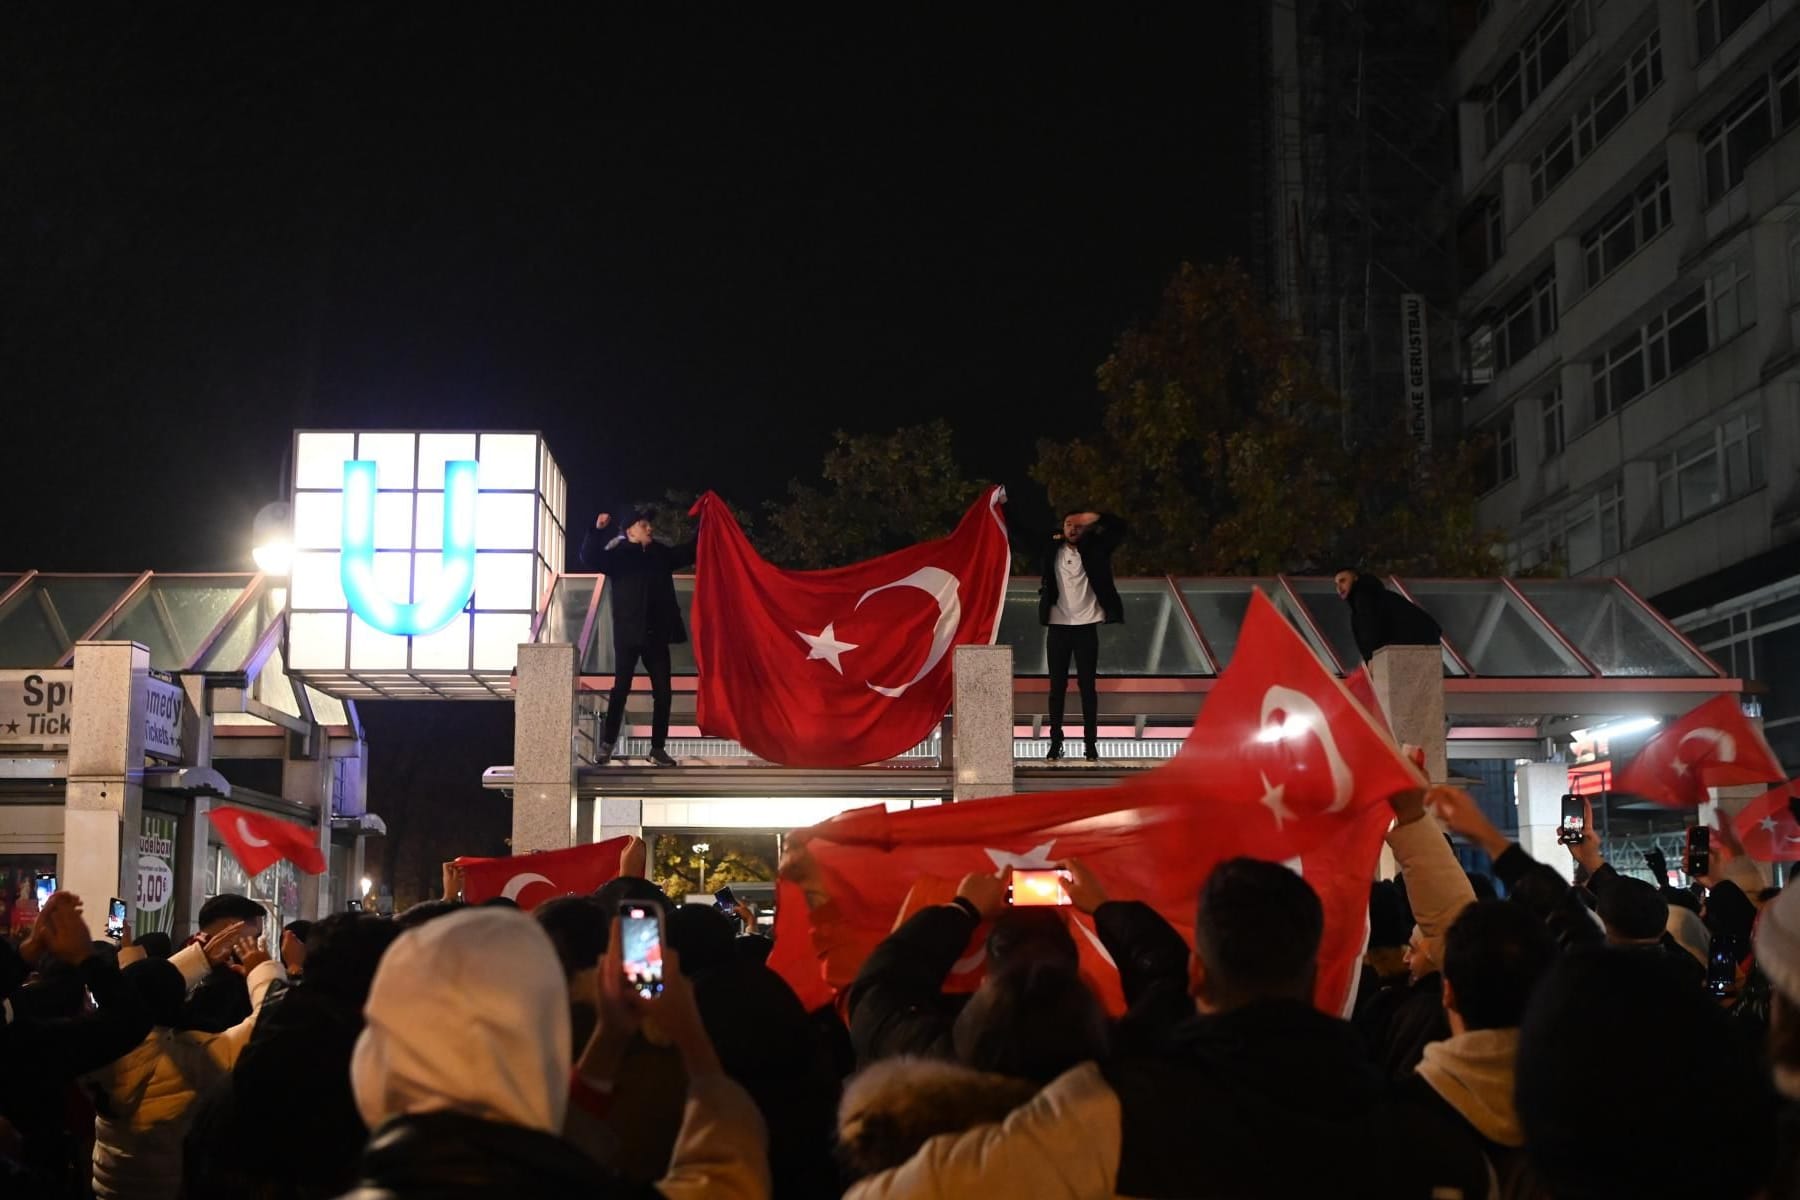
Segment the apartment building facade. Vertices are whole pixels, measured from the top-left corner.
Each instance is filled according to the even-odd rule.
[[[1770,736],[1789,763],[1800,763],[1800,291],[1800,0],[1484,0],[1451,63],[1448,89],[1457,100],[1457,320],[1463,378],[1459,426],[1489,446],[1481,479],[1483,520],[1509,531],[1509,574],[1550,566],[1571,575],[1623,576],[1733,673],[1766,687],[1759,698]]]

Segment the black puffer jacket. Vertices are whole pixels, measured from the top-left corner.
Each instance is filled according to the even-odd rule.
[[[1346,598],[1350,611],[1354,638],[1365,661],[1371,661],[1376,650],[1389,645],[1433,645],[1439,642],[1442,635],[1438,622],[1422,609],[1396,593],[1388,591],[1377,578],[1359,573]]]
[[[560,1198],[659,1200],[660,1194],[652,1185],[627,1182],[598,1164],[557,1136],[524,1127],[480,1120],[463,1114],[444,1112],[395,1118],[375,1133],[363,1155],[358,1174],[359,1183],[339,1200],[454,1200],[461,1197],[531,1197],[537,1200]]]

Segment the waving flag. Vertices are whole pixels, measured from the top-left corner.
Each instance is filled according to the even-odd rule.
[[[630,838],[622,836],[591,844],[518,856],[486,858],[462,856],[455,860],[463,869],[463,899],[474,904],[500,896],[514,901],[526,912],[549,900],[568,894],[588,895],[617,876],[622,852]]]
[[[257,875],[277,861],[287,859],[304,872],[317,875],[326,871],[327,863],[318,843],[317,831],[271,815],[223,805],[209,809],[208,817],[227,847],[248,875]]]
[[[980,800],[896,813],[877,807],[855,810],[791,836],[805,845],[820,873],[829,904],[811,911],[788,883],[777,911],[777,952],[769,961],[805,1000],[815,1003],[851,982],[863,961],[909,907],[948,900],[962,875],[1081,859],[1112,898],[1143,900],[1190,940],[1199,891],[1217,863],[1241,855],[1292,863],[1320,895],[1326,912],[1316,1002],[1328,1012],[1345,1011],[1366,941],[1368,888],[1392,814],[1384,800],[1396,791],[1425,786],[1423,778],[1261,594],[1254,599],[1235,655],[1181,752],[1170,762],[1116,786]],[[1122,1007],[1118,978],[1087,917],[1069,911],[1086,976],[1115,1013]],[[948,986],[971,988],[979,976],[985,930],[978,930]]]
[[[1749,804],[1733,818],[1734,828],[1749,857],[1762,862],[1800,861],[1800,814],[1794,810],[1800,794],[1800,780],[1795,780],[1769,791]]]
[[[1725,693],[1699,705],[1646,742],[1634,759],[1614,776],[1612,787],[1615,791],[1638,795],[1667,807],[1692,807],[1706,800],[1706,789],[1784,780],[1784,770],[1758,728],[1743,713],[1737,696]]]
[[[794,572],[773,566],[759,557],[722,501],[710,491],[693,507],[701,525],[691,627],[698,674],[697,721],[707,735],[735,739],[764,760],[790,766],[831,767],[876,763],[910,749],[931,733],[948,709],[952,694],[952,647],[993,642],[1010,569],[1010,550],[1001,510],[1005,490],[993,486],[967,512],[952,535],[844,568]]]

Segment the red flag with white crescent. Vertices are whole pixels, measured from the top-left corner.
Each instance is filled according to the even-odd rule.
[[[1800,815],[1795,812],[1796,798],[1800,798],[1800,778],[1770,790],[1750,803],[1733,818],[1735,832],[1750,858],[1764,862],[1800,861]]]
[[[1787,775],[1757,726],[1745,716],[1737,695],[1722,694],[1699,705],[1647,741],[1633,760],[1613,777],[1612,790],[1641,796],[1665,807],[1692,807],[1707,799],[1706,789],[1782,781]]]
[[[812,1003],[848,985],[872,949],[914,908],[948,900],[962,875],[1081,859],[1111,898],[1146,901],[1190,941],[1199,891],[1216,865],[1237,855],[1286,862],[1319,894],[1326,916],[1315,1002],[1327,1012],[1343,1012],[1351,999],[1367,934],[1368,889],[1392,813],[1384,800],[1397,791],[1426,786],[1424,778],[1259,592],[1231,661],[1181,752],[1171,761],[1115,786],[1005,797],[890,813],[880,806],[854,810],[789,837],[808,849],[829,902],[809,911],[790,883],[782,885],[792,901],[778,906],[775,969]],[[1115,1014],[1123,1008],[1118,976],[1088,918],[1067,909],[1086,978]],[[978,930],[946,984],[952,990],[971,988],[979,978],[985,930]]]
[[[967,512],[951,535],[853,565],[819,571],[792,571],[773,566],[758,556],[724,502],[709,491],[693,507],[701,519],[691,628],[698,674],[697,723],[707,735],[734,739],[768,762],[801,767],[843,767],[883,761],[914,747],[935,729],[952,701],[952,651],[957,645],[990,645],[996,634],[1010,570],[1010,547],[1003,517],[1004,489],[992,486]]]
[[[472,904],[499,897],[513,901],[526,912],[547,901],[565,895],[588,895],[617,876],[621,854],[630,839],[623,836],[565,849],[508,857],[460,857],[454,861],[463,868],[463,899]]]
[[[255,876],[282,858],[293,862],[302,871],[314,875],[326,872],[327,861],[318,843],[319,834],[316,830],[267,814],[229,806],[209,808],[208,817],[224,843],[248,875]]]

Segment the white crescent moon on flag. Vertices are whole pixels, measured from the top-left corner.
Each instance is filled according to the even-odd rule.
[[[1735,739],[1728,733],[1712,727],[1703,727],[1684,734],[1677,744],[1677,751],[1690,740],[1699,740],[1711,742],[1715,748],[1715,756],[1718,761],[1727,763],[1735,761],[1736,753]]]
[[[241,840],[248,846],[259,848],[266,847],[272,844],[267,840],[253,835],[249,830],[243,817],[239,816],[235,821],[236,832]]]
[[[533,883],[542,883],[549,886],[554,887],[554,883],[543,875],[534,873],[520,873],[510,878],[502,889],[500,894],[505,898],[516,903],[519,893],[526,887]]]
[[[927,566],[901,579],[870,589],[857,601],[856,608],[877,593],[891,589],[910,587],[923,591],[935,600],[939,614],[935,625],[930,651],[922,666],[912,678],[896,686],[887,686],[865,681],[871,689],[888,698],[898,698],[932,671],[942,659],[950,646],[960,625],[961,610],[958,583],[955,576],[941,568]]]
[[[1324,812],[1337,812],[1343,810],[1353,797],[1355,786],[1354,776],[1340,752],[1321,708],[1311,697],[1297,690],[1277,685],[1266,690],[1261,706],[1261,723],[1268,728],[1272,712],[1278,709],[1307,718],[1307,731],[1316,737],[1325,754],[1333,785],[1334,801]]]

